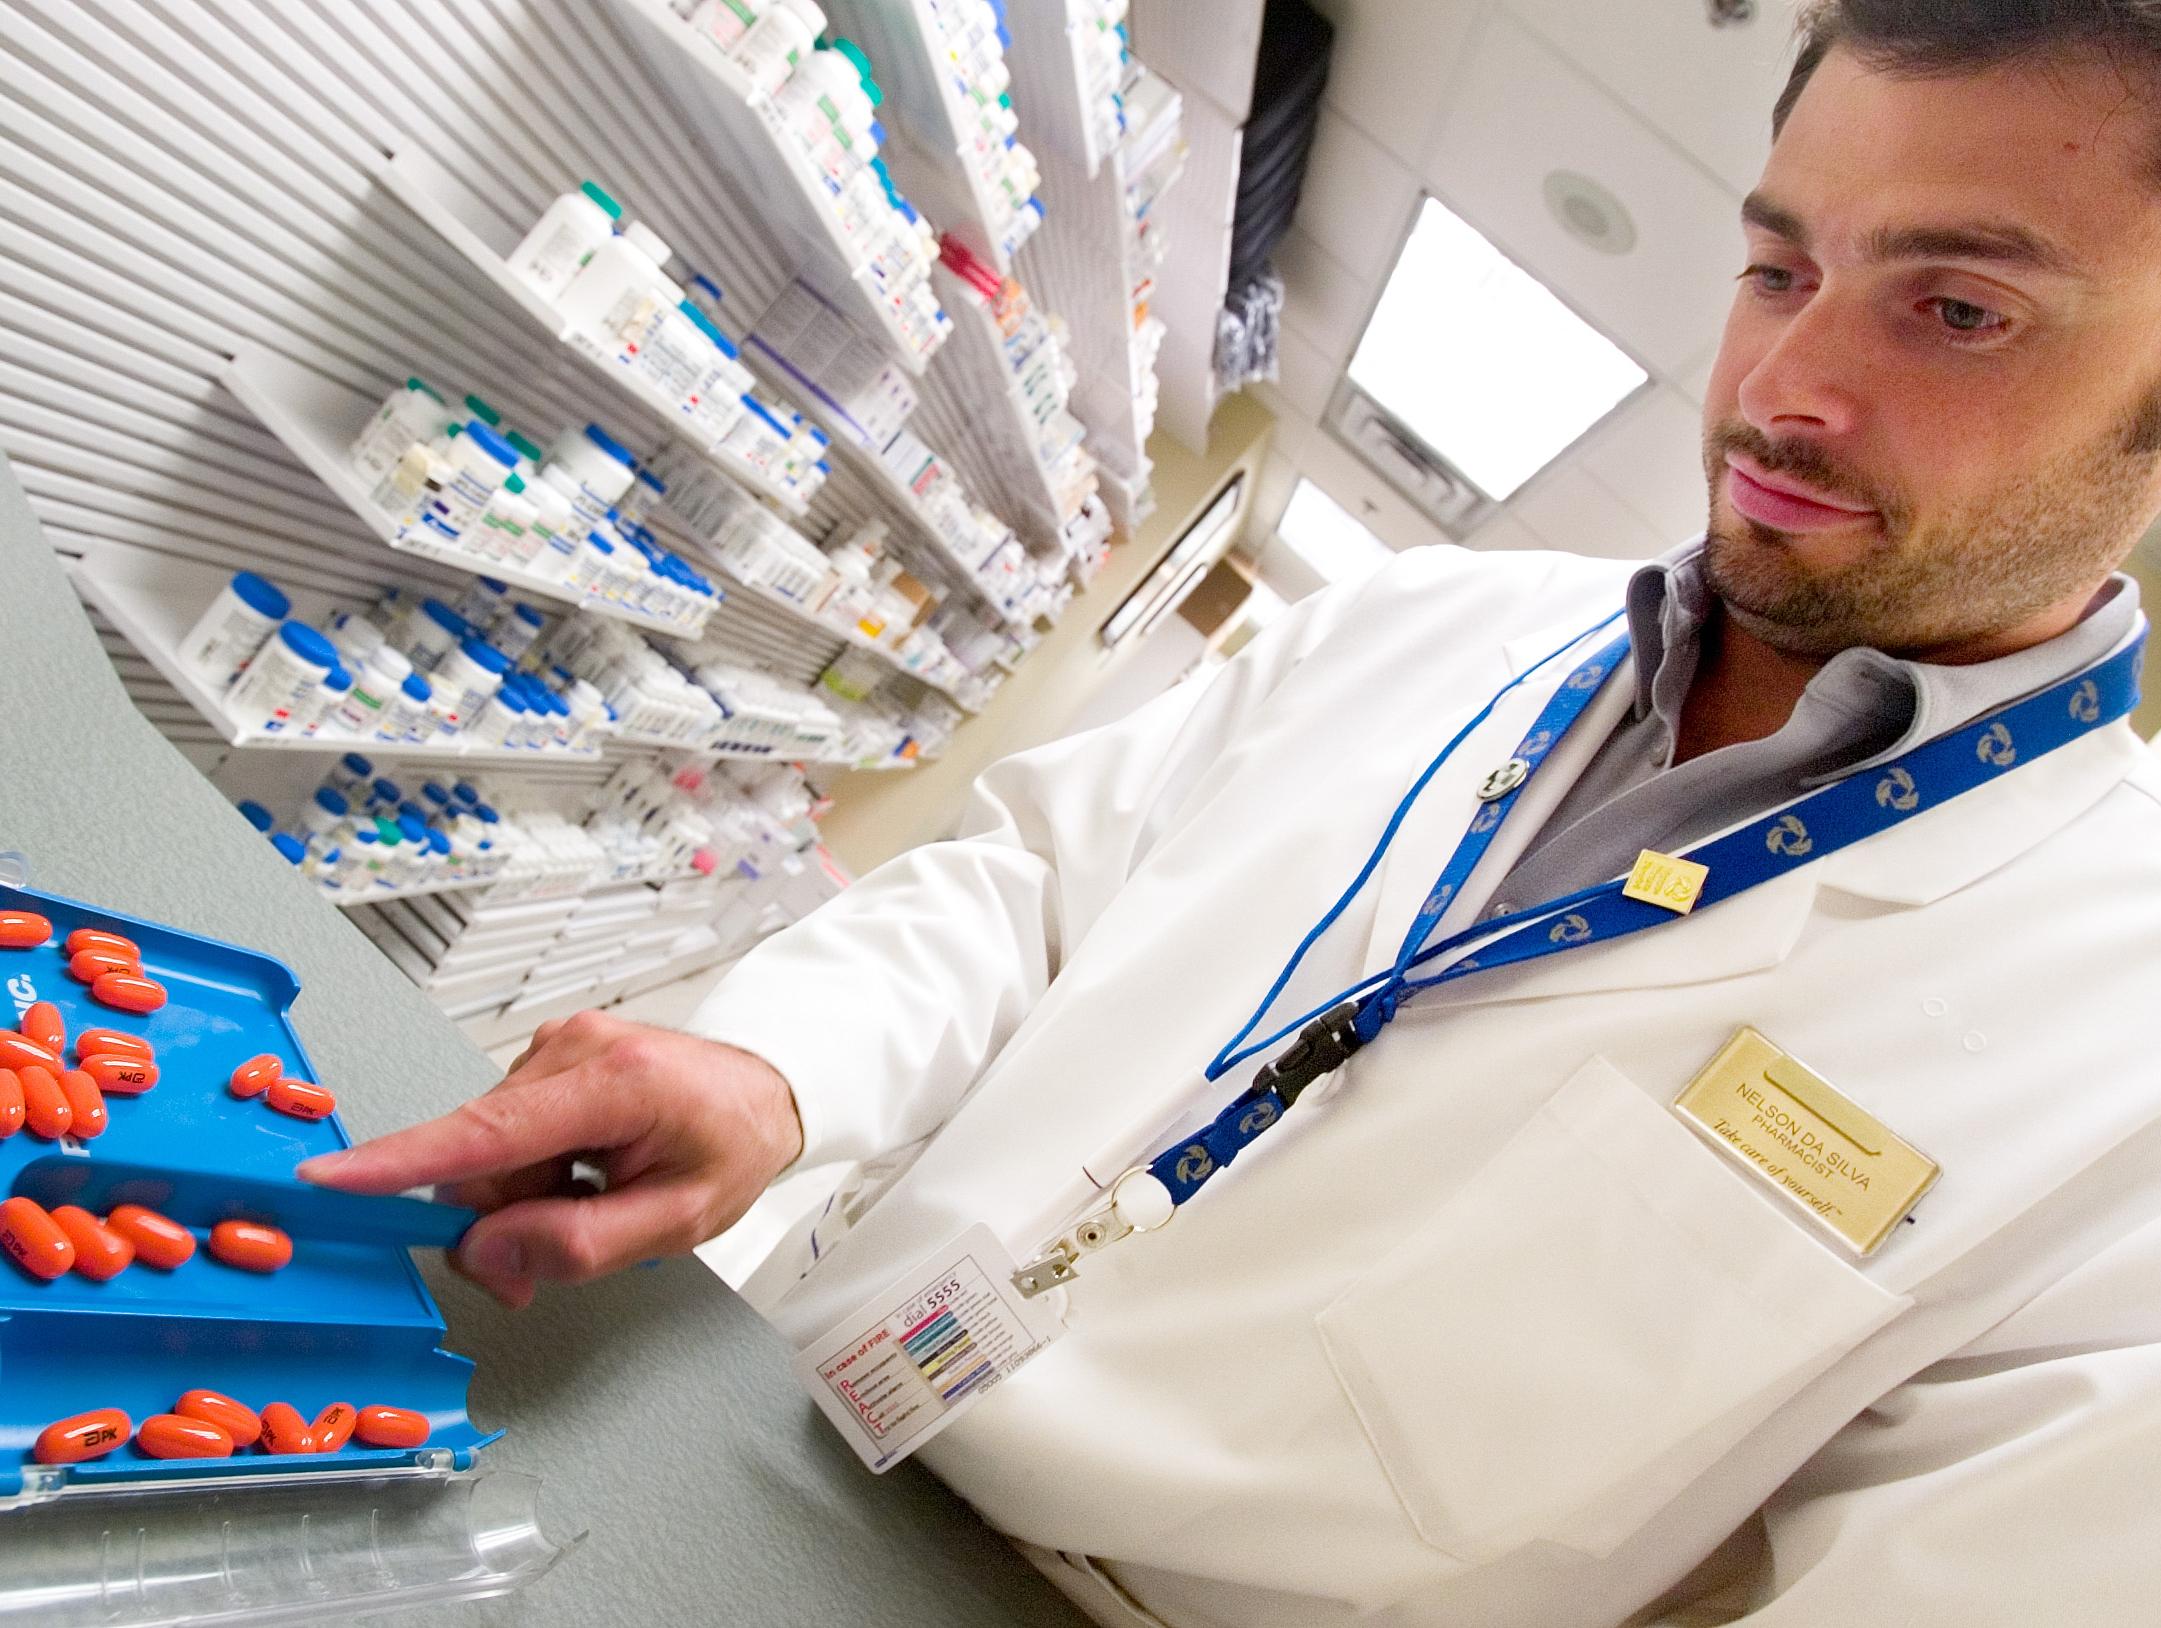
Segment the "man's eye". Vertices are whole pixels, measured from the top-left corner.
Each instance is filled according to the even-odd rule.
[[[1788,292],[1792,289],[1794,273],[1787,269],[1758,263],[1748,266],[1741,275],[1741,280],[1754,282],[1759,292],[1770,294]]]
[[[1937,297],[1923,303],[1935,309],[1944,327],[1962,334],[1986,334],[2003,326],[2005,319],[1990,309],[1968,301],[1947,297]]]

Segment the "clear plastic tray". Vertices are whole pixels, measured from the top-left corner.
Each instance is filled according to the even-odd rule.
[[[154,1625],[295,1623],[501,1595],[536,1580],[584,1536],[552,1541],[539,1526],[537,1479],[509,1470],[448,1474],[420,1468],[395,1475],[300,1476],[185,1491],[140,1482],[110,1493],[68,1496],[9,1514],[0,1528],[0,1624],[35,1624],[37,1628],[150,1628]]]

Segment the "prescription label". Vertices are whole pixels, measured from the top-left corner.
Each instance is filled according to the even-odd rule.
[[[971,1228],[796,1356],[793,1368],[798,1379],[864,1462],[879,1473],[909,1456],[1063,1331],[1047,1306],[1022,1299],[1010,1283],[1016,1264],[985,1224]]]

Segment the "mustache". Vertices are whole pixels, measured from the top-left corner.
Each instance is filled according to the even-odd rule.
[[[1751,425],[1739,422],[1721,425],[1706,438],[1708,460],[1714,478],[1726,452],[1739,451],[1756,461],[1766,472],[1791,476],[1832,498],[1888,514],[1897,506],[1852,478],[1812,443],[1796,441],[1775,442]]]

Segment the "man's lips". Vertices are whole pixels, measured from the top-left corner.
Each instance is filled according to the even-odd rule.
[[[1819,500],[1789,488],[1781,478],[1755,467],[1747,467],[1733,455],[1727,455],[1727,494],[1735,509],[1746,518],[1777,530],[1796,531],[1833,529],[1875,519],[1878,512]]]

